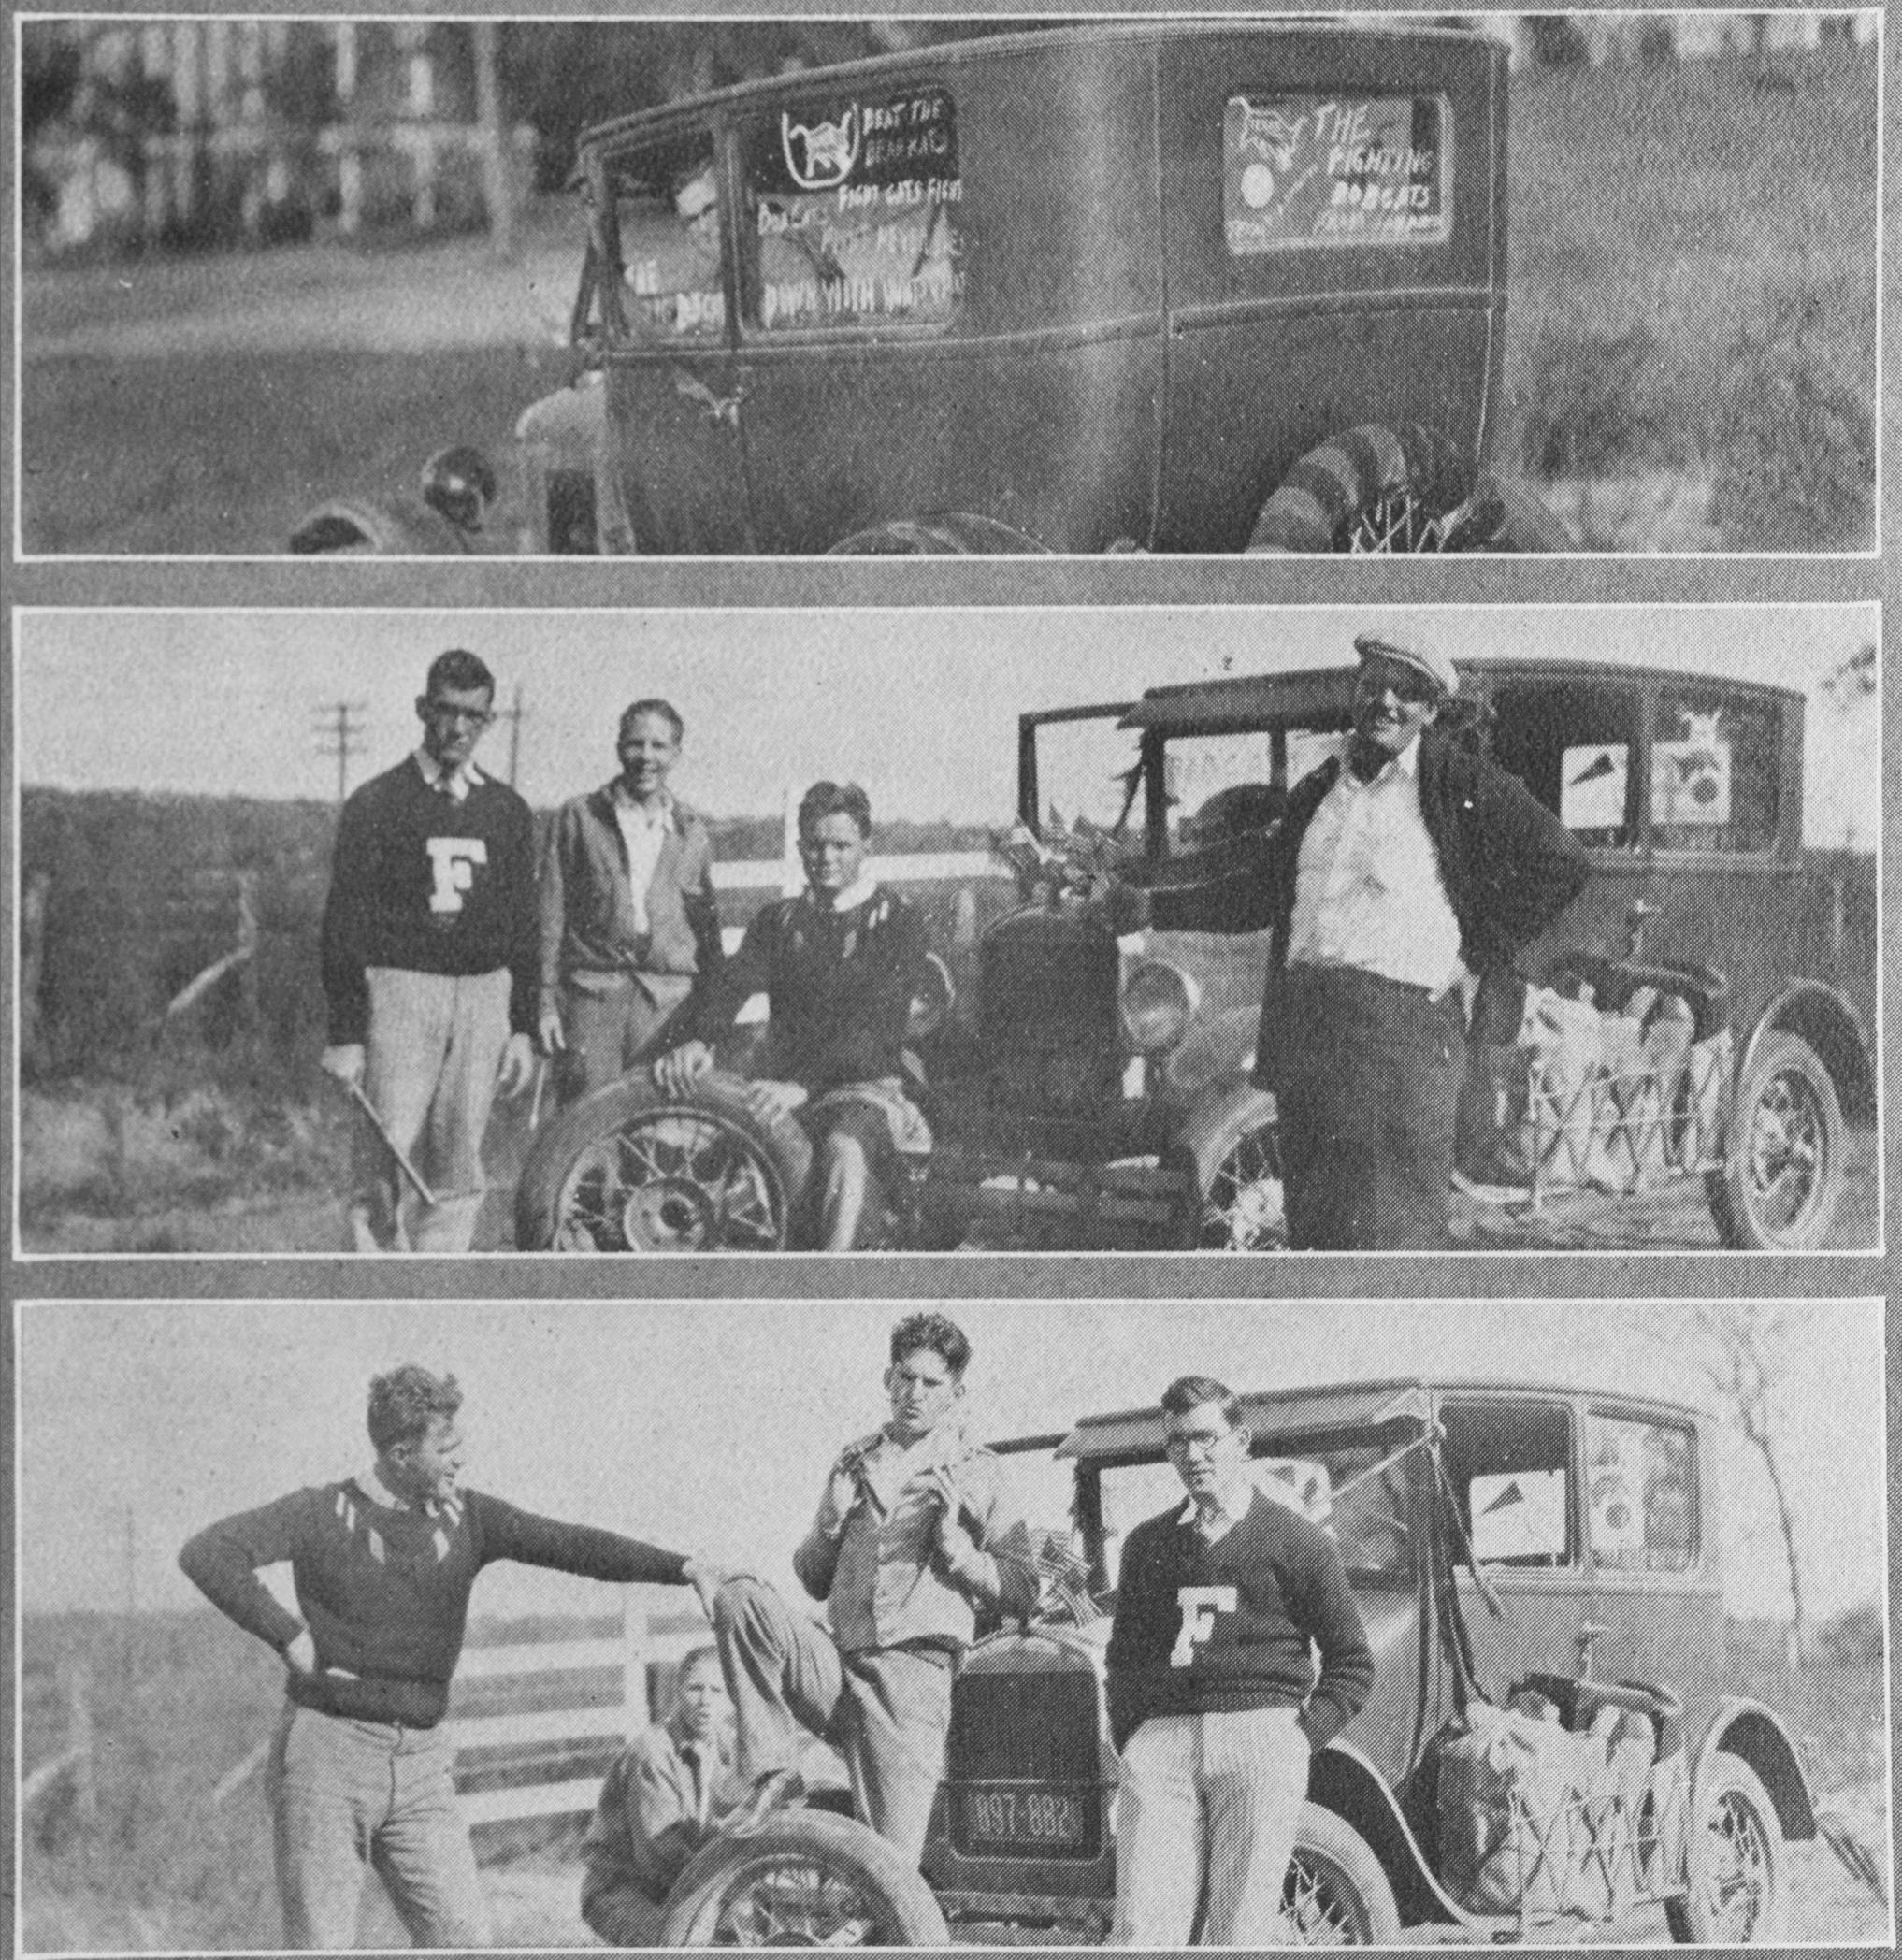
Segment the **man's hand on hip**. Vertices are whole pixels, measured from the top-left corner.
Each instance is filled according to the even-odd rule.
[[[309,1629],[301,1630],[281,1650],[282,1657],[290,1673],[294,1675],[310,1675],[317,1672],[318,1666],[314,1639]]]
[[[794,1111],[804,1105],[809,1099],[809,1092],[798,1083],[760,1079],[747,1086],[746,1098],[749,1106],[763,1121],[773,1123],[788,1119]]]
[[[498,1092],[505,1097],[512,1097],[524,1091],[532,1080],[536,1063],[533,1039],[524,1031],[510,1034],[501,1062],[497,1079]]]
[[[367,1064],[366,1048],[362,1043],[335,1045],[325,1047],[321,1058],[321,1067],[328,1074],[349,1088],[360,1087],[364,1081]]]

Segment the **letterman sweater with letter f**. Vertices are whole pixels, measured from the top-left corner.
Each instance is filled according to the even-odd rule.
[[[1373,1659],[1337,1548],[1320,1526],[1257,1492],[1245,1517],[1211,1544],[1178,1506],[1131,1531],[1121,1559],[1118,1594],[1107,1653],[1109,1710],[1114,1746],[1120,1751],[1146,1717],[1295,1707],[1311,1748],[1318,1751],[1363,1707],[1374,1682]],[[1320,1650],[1318,1679],[1310,1657],[1310,1643]]]

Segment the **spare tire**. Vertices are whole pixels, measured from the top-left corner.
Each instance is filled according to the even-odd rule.
[[[768,1123],[751,1108],[743,1080],[719,1072],[709,1073],[684,1097],[668,1097],[644,1068],[585,1096],[547,1124],[537,1136],[516,1189],[515,1221],[517,1248],[594,1252],[772,1251],[785,1248],[810,1171],[812,1149],[804,1131],[789,1117]]]

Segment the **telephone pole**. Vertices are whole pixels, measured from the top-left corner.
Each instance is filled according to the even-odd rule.
[[[515,686],[512,705],[497,711],[497,718],[510,723],[508,778],[511,788],[517,787],[522,725],[529,714],[524,704],[522,685],[518,682]]]
[[[367,713],[367,703],[338,700],[320,705],[316,733],[321,754],[334,757],[338,762],[337,799],[340,804],[347,795],[348,771],[351,755],[359,747],[364,730],[362,718]]]

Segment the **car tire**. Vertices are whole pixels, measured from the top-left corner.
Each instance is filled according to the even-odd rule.
[[[1394,429],[1368,424],[1338,435],[1304,455],[1267,498],[1246,546],[1249,553],[1407,553],[1435,550],[1438,522],[1466,500],[1472,475],[1453,446],[1434,432],[1412,424]]]
[[[1683,1898],[1666,1901],[1665,1913],[1672,1938],[1681,1943],[1735,1945],[1773,1943],[1779,1937],[1786,1880],[1784,1838],[1775,1807],[1759,1778],[1741,1758],[1722,1750],[1714,1754],[1693,1794],[1693,1821],[1689,1848],[1689,1890]]]
[[[1285,1196],[1275,1124],[1269,1123],[1245,1132],[1227,1149],[1198,1202],[1198,1224],[1193,1245],[1200,1249],[1270,1252],[1287,1249]]]
[[[670,1891],[660,1944],[670,1947],[794,1945],[875,1947],[949,1946],[950,1937],[943,1913],[924,1880],[895,1849],[862,1823],[817,1810],[795,1809],[771,1814],[758,1829],[743,1837],[715,1838],[693,1858]]]
[[[812,1145],[791,1118],[765,1122],[749,1107],[742,1080],[715,1071],[700,1078],[686,1097],[666,1096],[644,1068],[584,1097],[540,1131],[518,1184],[514,1211],[518,1249],[620,1252],[785,1249],[810,1171]]]
[[[1359,1833],[1334,1813],[1312,1803],[1304,1803],[1283,1897],[1282,1943],[1290,1946],[1396,1944],[1401,1933],[1400,1914],[1391,1884],[1375,1852]]]
[[[1722,1169],[1707,1174],[1707,1193],[1722,1242],[1731,1248],[1781,1251],[1811,1250],[1826,1237],[1834,1222],[1843,1186],[1846,1129],[1834,1082],[1817,1051],[1797,1034],[1780,1031],[1765,1035],[1749,1053],[1734,1097]]]

